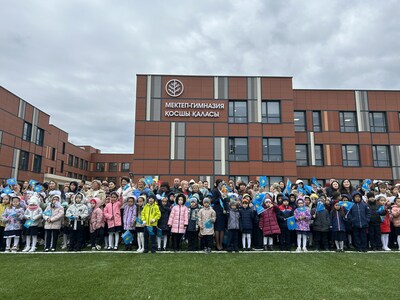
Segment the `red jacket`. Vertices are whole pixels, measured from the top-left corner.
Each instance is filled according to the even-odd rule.
[[[280,228],[277,221],[277,216],[276,216],[279,211],[279,207],[275,204],[272,208],[266,208],[264,212],[260,215],[259,226],[262,231],[264,236],[267,236],[275,234],[279,234],[281,233]]]
[[[389,213],[387,208],[385,208],[385,212],[386,212],[384,221],[380,224],[381,232],[382,233],[389,233],[391,232],[390,225],[390,218]]]

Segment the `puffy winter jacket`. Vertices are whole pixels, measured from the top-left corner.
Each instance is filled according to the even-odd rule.
[[[136,205],[134,204],[131,206],[127,205],[126,204],[123,212],[124,230],[131,230],[135,229],[136,225]]]
[[[96,230],[100,228],[104,227],[105,222],[104,221],[104,217],[103,212],[100,207],[101,202],[100,199],[94,198],[96,201],[96,205],[92,212],[90,216],[90,232],[92,233]]]
[[[312,215],[316,217],[314,217],[314,222],[313,227],[314,231],[323,232],[328,232],[331,224],[330,214],[328,210],[326,209],[317,212],[315,208],[312,211]]]
[[[155,203],[154,202],[151,206],[148,202],[144,207],[141,216],[142,220],[145,226],[157,226],[158,224],[158,220],[160,219],[161,215],[158,205]],[[151,221],[154,220],[154,222]]]
[[[47,229],[60,229],[64,215],[64,209],[58,202],[55,207],[51,207],[51,205],[48,205],[48,206],[43,213],[43,218],[45,222],[44,228]],[[51,211],[51,216],[47,216],[46,213],[47,211]],[[47,221],[49,220],[50,222]]]
[[[248,207],[246,208],[242,208],[239,210],[240,216],[240,220],[241,230],[243,231],[247,231],[251,232],[253,228],[253,225],[256,214],[255,210],[252,208]]]
[[[32,220],[33,222],[31,226],[39,226],[42,220],[42,210],[38,205],[37,208],[33,210],[29,209],[29,205],[28,207],[25,211],[24,215],[24,219],[28,220]]]
[[[385,209],[382,209],[381,212],[378,212],[378,209],[382,206],[375,202],[374,200],[374,202],[369,201],[368,204],[367,204],[370,211],[370,219],[369,224],[374,225],[380,225],[382,221],[381,216],[385,216],[386,212]]]
[[[171,232],[174,233],[185,233],[185,228],[188,224],[188,208],[184,205],[175,205],[171,210],[170,216],[169,217],[168,224],[171,228]]]
[[[279,224],[280,228],[287,228],[287,219],[292,216],[293,216],[294,210],[291,205],[285,206],[283,204],[279,206],[279,211],[277,215],[277,217]]]
[[[113,203],[111,202],[106,204],[105,208],[104,209],[104,216],[107,222],[108,228],[112,228],[114,227],[121,226],[122,222],[121,221],[121,214],[120,209],[123,204],[123,199],[121,196],[117,201]]]
[[[228,212],[228,222],[227,229],[239,229],[240,227],[240,213],[238,209],[232,210],[231,208]]]
[[[6,224],[5,229],[5,231],[20,230],[22,230],[22,223],[24,216],[24,212],[23,208],[8,207],[10,208],[6,208],[2,215],[2,219],[5,224]]]
[[[341,231],[344,232],[346,231],[346,226],[344,218],[345,214],[343,210],[342,209],[338,210],[334,210],[336,209],[332,210],[330,214],[331,216],[331,221],[332,231],[335,232]]]
[[[262,214],[260,215],[259,226],[262,231],[264,236],[267,236],[275,234],[279,234],[281,233],[280,228],[277,221],[277,216],[276,216],[279,211],[278,205],[274,204],[275,205],[271,208],[266,208]]]
[[[296,229],[296,230],[301,231],[310,231],[310,227],[309,225],[311,218],[311,214],[309,209],[305,207],[298,207],[294,212],[294,216],[297,224]],[[300,220],[301,216],[303,218]]]
[[[200,210],[198,214],[198,224],[200,228],[200,234],[203,235],[213,235],[214,233],[214,225],[216,218],[216,212],[211,207],[205,208],[205,207],[201,209]],[[206,228],[205,223],[210,220],[213,225],[211,228]]]
[[[356,228],[367,228],[370,220],[370,210],[366,204],[362,201],[358,203],[356,201],[348,213],[348,217],[347,217],[351,222],[352,226]]]
[[[164,206],[160,203],[159,207],[161,215],[160,219],[158,221],[158,228],[160,228],[162,230],[169,230],[168,223],[169,218],[171,211],[171,207],[167,206],[169,205]]]
[[[85,222],[85,221],[89,215],[89,210],[86,204],[82,203],[76,204],[74,203],[69,206],[66,212],[66,216],[69,220],[70,225],[73,230],[77,230],[79,226],[84,226]]]

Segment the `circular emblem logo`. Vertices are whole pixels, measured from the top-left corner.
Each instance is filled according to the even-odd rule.
[[[172,79],[168,81],[165,88],[168,95],[172,97],[178,97],[183,93],[184,89],[182,82],[176,79]]]

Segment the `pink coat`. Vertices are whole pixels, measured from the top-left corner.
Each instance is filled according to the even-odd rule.
[[[188,208],[185,206],[175,205],[172,209],[169,217],[168,224],[171,228],[171,232],[174,233],[185,233],[185,228],[188,224]]]
[[[120,211],[121,207],[123,204],[123,199],[121,196],[120,199],[114,203],[109,203],[105,206],[104,211],[104,216],[107,222],[108,228],[112,228],[114,227],[121,226],[122,224],[121,219],[121,215]]]
[[[396,206],[398,205],[393,205],[392,208],[393,223],[394,227],[400,227],[400,207]]]
[[[96,200],[96,205],[92,212],[90,216],[90,232],[92,233],[96,230],[100,228],[104,227],[104,219],[103,212],[100,208],[100,199],[93,198]]]

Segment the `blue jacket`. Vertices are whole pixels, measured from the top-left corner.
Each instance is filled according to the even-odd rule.
[[[255,217],[255,210],[252,208],[248,207],[245,209],[246,208],[242,208],[239,210],[240,216],[240,220],[241,230],[244,231],[252,231]]]
[[[332,231],[334,232],[338,232],[340,231],[345,232],[346,230],[346,225],[344,219],[345,213],[341,210],[338,211],[334,209],[334,210],[331,211],[331,223]]]
[[[356,201],[348,213],[348,218],[351,222],[352,226],[356,228],[367,228],[370,221],[370,210],[368,206],[362,201],[358,203]]]

